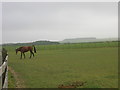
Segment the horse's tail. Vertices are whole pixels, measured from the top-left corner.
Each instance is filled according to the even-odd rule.
[[[36,53],[36,49],[34,45],[33,44],[34,52],[35,53]]]

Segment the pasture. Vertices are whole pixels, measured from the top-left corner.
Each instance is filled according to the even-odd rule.
[[[24,59],[20,59],[20,54],[19,52],[16,56],[15,49],[15,48],[20,46],[6,46],[4,47],[8,50],[9,56],[9,66],[18,74],[20,79],[24,80],[24,83],[27,88],[57,88],[59,84],[64,84],[76,81],[86,81],[87,83],[79,88],[117,88],[118,86],[118,47],[117,49],[118,43],[116,42],[107,42],[103,43],[89,43],[75,44],[71,44],[51,45],[38,45],[36,46],[37,52],[34,58],[29,59],[29,54],[31,53],[26,53],[26,58]]]

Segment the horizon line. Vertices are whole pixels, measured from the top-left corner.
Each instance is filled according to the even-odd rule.
[[[10,42],[0,43],[0,45],[7,44],[11,44],[24,43],[28,43],[40,41],[45,41],[58,42],[68,39],[80,39],[78,38],[65,38],[67,39],[59,40],[50,40],[46,39],[36,40],[23,42]],[[84,38],[88,38],[86,39],[90,38],[101,39],[109,39],[114,38],[119,39],[119,37],[112,37],[102,38],[90,37],[80,37],[81,39]]]

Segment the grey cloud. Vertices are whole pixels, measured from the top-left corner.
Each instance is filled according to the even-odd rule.
[[[100,38],[109,37],[117,37],[117,31],[118,33],[117,26],[118,15],[117,11],[118,9],[117,7],[117,3],[104,3],[106,2],[100,3],[89,2],[83,3],[64,3],[66,2],[60,3],[55,3],[51,2],[41,3],[31,2],[33,3],[26,2],[28,3],[23,2],[25,3],[3,3],[3,42],[16,42],[18,41],[22,42],[33,40],[47,39],[52,40],[61,40],[66,38],[79,37],[96,37]],[[20,39],[24,37],[24,40]],[[27,37],[26,35],[27,32]]]

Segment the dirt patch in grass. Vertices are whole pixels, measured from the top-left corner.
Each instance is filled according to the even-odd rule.
[[[78,88],[85,85],[85,83],[88,83],[86,82],[80,81],[77,81],[73,82],[69,82],[66,84],[64,84],[58,85],[58,88]]]
[[[24,79],[23,81],[20,77],[19,79],[19,74],[14,71],[11,67],[8,67],[8,69],[12,75],[12,76],[10,77],[15,79],[15,86],[14,84],[15,87],[13,88],[25,88],[24,81]]]

